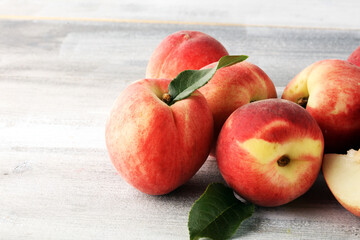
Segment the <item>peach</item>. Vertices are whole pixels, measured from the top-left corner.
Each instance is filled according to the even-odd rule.
[[[356,65],[360,67],[360,46],[357,48],[356,48],[348,58],[347,61]]]
[[[204,33],[197,31],[179,31],[167,36],[158,46],[153,53],[148,63],[146,70],[146,78],[158,78],[173,79],[181,72],[189,69],[194,70],[198,70],[204,66],[219,60],[223,56],[228,55],[227,51],[221,43],[212,37]]]
[[[315,63],[307,67],[291,80],[283,92],[282,98],[298,103],[304,106],[309,113],[315,118],[323,132],[325,140],[325,151],[328,153],[340,153],[352,148],[358,149],[360,146],[360,68],[346,61],[340,60],[323,60]]]
[[[266,73],[259,67],[249,62],[245,61],[246,62],[241,62],[225,68],[218,70],[210,81],[206,85],[199,89],[199,90],[205,97],[209,105],[213,115],[214,121],[214,138],[213,142],[212,155],[215,155],[215,148],[218,135],[224,123],[231,113],[241,106],[254,101],[270,98],[276,98],[277,96],[275,87],[273,83]],[[213,63],[201,69],[206,69],[214,67],[217,63]]]
[[[113,164],[122,177],[130,184],[142,192],[153,195],[159,195],[169,193],[189,180],[198,170],[206,160],[210,150],[213,131],[213,118],[205,98],[197,91],[193,92],[190,97],[176,102],[170,106],[162,101],[163,94],[168,92],[168,86],[171,80],[151,79],[144,79],[136,82],[124,89],[114,103],[107,122],[105,135],[108,152]]]
[[[266,99],[247,104],[234,111],[226,121],[219,135],[216,152],[217,160],[220,171],[228,185],[233,188],[235,192],[248,201],[261,206],[277,206],[288,203],[305,193],[315,181],[320,171],[323,156],[324,142],[322,132],[318,125],[308,112],[298,105],[287,100],[275,99]]]

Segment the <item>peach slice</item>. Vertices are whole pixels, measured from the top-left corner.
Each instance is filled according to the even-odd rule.
[[[360,149],[356,151],[352,149],[345,154],[325,154],[323,162],[323,174],[328,186],[335,197],[339,202],[342,206],[355,215],[360,217]]]

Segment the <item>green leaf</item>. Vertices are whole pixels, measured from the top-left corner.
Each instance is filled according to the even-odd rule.
[[[186,70],[182,72],[176,77],[173,79],[169,85],[169,93],[172,100],[169,105],[173,104],[175,102],[186,98],[192,94],[195,90],[205,85],[213,76],[217,70],[223,67],[226,67],[245,60],[249,57],[248,56],[242,55],[235,55],[231,56],[224,56],[220,59],[215,67],[210,69],[196,70]]]
[[[207,188],[203,195],[195,202],[189,214],[188,227],[190,236],[190,240],[196,240],[205,237],[215,240],[222,240],[230,238],[235,233],[242,221],[243,221],[253,215],[255,205],[243,203],[237,199],[235,197],[232,189],[220,183],[212,183]]]

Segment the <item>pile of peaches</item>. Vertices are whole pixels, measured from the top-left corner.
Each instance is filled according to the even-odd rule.
[[[106,143],[110,158],[123,179],[142,192],[153,195],[167,194],[186,182],[196,173],[210,155],[215,156],[221,174],[226,182],[241,197],[260,206],[277,206],[288,203],[305,193],[315,181],[321,169],[328,186],[338,201],[353,214],[360,216],[360,133],[360,47],[351,54],[347,61],[334,59],[315,62],[296,75],[287,85],[279,100],[273,82],[261,68],[247,61],[241,62],[219,69],[207,84],[195,91],[187,98],[170,105],[163,101],[168,92],[169,83],[181,72],[187,69],[195,70],[213,68],[221,57],[229,54],[221,43],[207,34],[195,31],[180,31],[167,36],[155,50],[149,61],[146,71],[146,78],[134,82],[121,92],[111,110],[106,126]]]

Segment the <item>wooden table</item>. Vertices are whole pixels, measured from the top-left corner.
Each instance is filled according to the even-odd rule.
[[[360,43],[360,2],[355,0],[349,1],[271,1],[159,1],[102,1],[88,0],[68,1],[40,0],[26,1],[0,1],[0,239],[188,239],[187,221],[189,209],[210,182],[223,182],[213,158],[209,158],[203,167],[188,183],[166,196],[148,196],[137,191],[124,182],[114,169],[107,154],[104,139],[104,124],[113,102],[121,90],[131,82],[144,77],[147,62],[153,50],[164,37],[176,31],[186,29],[203,31],[219,40],[231,54],[245,54],[250,56],[249,61],[258,65],[271,77],[280,93],[291,78],[304,68],[315,61],[330,58],[345,59]],[[243,223],[235,235],[234,239],[360,239],[360,219],[354,216],[337,203],[320,175],[313,187],[304,196],[284,206],[273,208],[257,207],[254,216]]]

